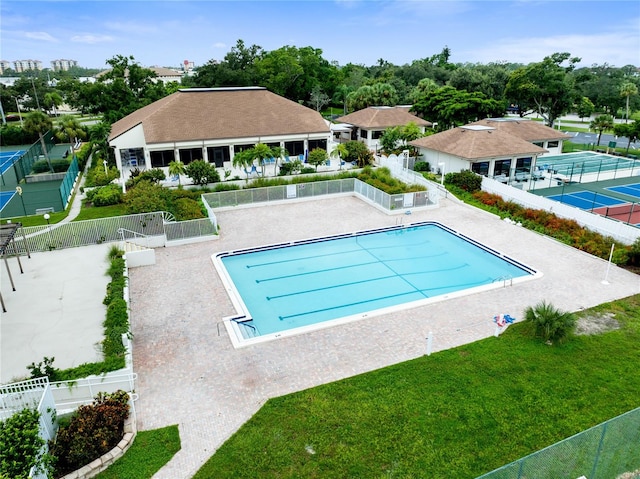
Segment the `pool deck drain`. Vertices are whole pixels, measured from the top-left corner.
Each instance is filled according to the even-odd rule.
[[[439,209],[412,212],[403,222],[438,221],[544,273],[542,278],[501,289],[479,293],[240,349],[234,349],[220,320],[235,312],[209,257],[216,252],[394,225],[400,216],[388,216],[355,197],[343,197],[216,212],[221,229],[219,240],[156,250],[156,265],[130,269],[131,320],[134,337],[134,368],[138,374],[136,407],[139,430],[152,429],[178,423],[183,447],[153,478],[190,478],[207,459],[269,399],[419,357],[426,353],[426,336],[433,331],[433,352],[454,347],[494,335],[493,315],[506,312],[519,320],[525,308],[545,299],[561,309],[573,311],[639,293],[640,277],[613,266],[608,275],[609,285],[602,284],[608,263],[471,207],[443,199]]]

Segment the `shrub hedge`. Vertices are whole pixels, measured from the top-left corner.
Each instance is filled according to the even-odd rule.
[[[129,415],[128,394],[123,391],[117,391],[111,394],[100,393],[91,405],[80,406],[74,413],[68,424],[60,427],[55,439],[49,445],[51,455],[55,457],[55,467],[56,477],[66,474],[82,467],[108,452],[117,445],[124,435],[124,422]]]

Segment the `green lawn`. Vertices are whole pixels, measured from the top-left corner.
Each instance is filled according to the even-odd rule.
[[[125,454],[106,470],[98,475],[96,479],[145,479],[150,478],[163,466],[170,460],[181,447],[178,428],[177,424],[160,429],[138,432],[132,445]]]
[[[551,346],[530,338],[527,324],[516,324],[498,338],[491,338],[354,377],[271,400],[218,450],[194,477],[198,479],[223,477],[244,478],[452,478],[473,478],[547,446],[640,405],[640,295],[582,312],[613,311],[622,328],[599,335],[574,337],[564,344]]]

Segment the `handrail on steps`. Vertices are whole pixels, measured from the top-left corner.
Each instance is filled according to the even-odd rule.
[[[130,233],[132,236],[134,240],[138,238],[139,237],[144,239],[146,248],[149,248],[149,236],[138,232],[123,228],[118,228],[117,232],[121,235],[123,244],[125,242],[126,242],[131,239],[131,235],[129,238],[125,238],[125,232]]]

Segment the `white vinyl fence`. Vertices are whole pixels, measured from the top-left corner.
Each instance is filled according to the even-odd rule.
[[[561,218],[573,219],[583,226],[602,235],[609,236],[624,244],[631,244],[640,237],[640,228],[635,227],[619,221],[599,215],[565,204],[512,187],[483,176],[482,190],[502,196],[506,200],[515,202],[527,208],[540,209],[552,212]]]

